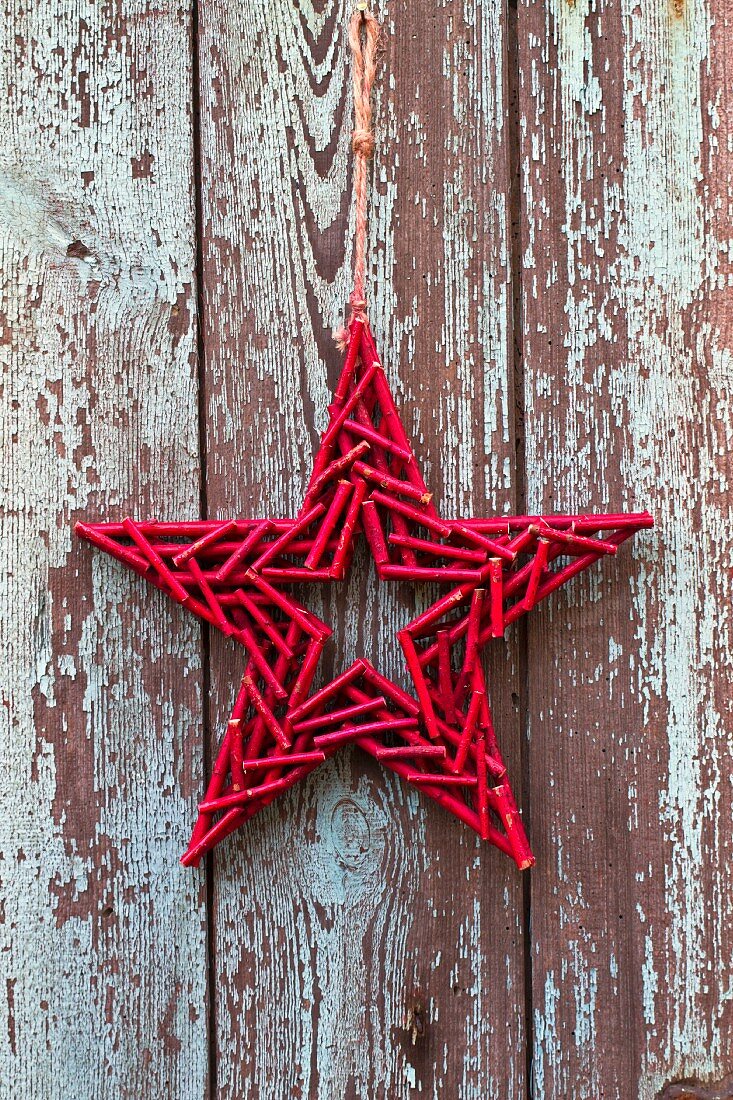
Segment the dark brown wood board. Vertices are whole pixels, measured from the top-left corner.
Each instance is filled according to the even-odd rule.
[[[718,1082],[731,1070],[731,883],[730,640],[727,608],[730,590],[730,225],[731,195],[730,95],[731,25],[723,3],[697,4],[520,4],[518,16],[522,203],[522,330],[528,507],[535,509],[649,507],[658,526],[602,573],[588,573],[528,622],[528,664],[535,669],[527,700],[531,813],[538,865],[532,880],[532,984],[536,1097],[656,1097],[679,1078]]]
[[[733,1097],[731,1048],[730,483],[732,118],[729,82],[733,21],[722,0],[546,0],[379,3],[385,34],[375,107],[377,138],[370,211],[369,312],[386,371],[438,505],[451,515],[649,507],[658,527],[550,599],[487,656],[494,717],[539,864],[528,876],[356,750],[343,752],[223,845],[199,872],[178,866],[242,670],[242,653],[70,534],[74,519],[296,514],[340,362],[330,331],[343,320],[352,269],[351,96],[344,2],[198,0],[194,6],[41,2],[9,8],[2,23],[4,163],[0,171],[0,345],[3,370],[2,760],[8,773],[1,824],[0,1095],[24,1098],[415,1097],[580,1100]],[[394,635],[434,593],[378,584],[362,551],[347,583],[300,594],[336,631],[324,678],[364,653],[398,681],[404,677]]]

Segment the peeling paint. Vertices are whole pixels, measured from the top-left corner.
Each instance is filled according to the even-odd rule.
[[[727,12],[714,0],[683,4],[558,3],[519,6],[522,123],[524,356],[527,402],[528,497],[531,509],[648,506],[656,518],[656,532],[616,564],[617,574],[585,578],[569,594],[572,634],[551,606],[529,624],[530,658],[556,663],[541,679],[530,706],[532,819],[552,822],[547,854],[532,882],[538,1097],[631,1096],[653,1100],[670,1079],[719,1079],[730,1058],[731,1015],[710,974],[726,986],[733,962],[724,932],[729,923],[730,762],[723,748],[730,734],[730,631],[728,607],[730,520],[730,149],[719,140],[720,119],[730,115],[724,66],[732,30]],[[592,981],[606,1030],[589,1063],[585,1047],[573,1050],[568,1035],[589,1032]],[[560,974],[560,997],[541,1005],[550,975]],[[581,888],[592,904],[580,907]]]
[[[44,2],[8,13],[2,32],[4,87],[0,100],[6,149],[0,179],[0,258],[7,339],[0,344],[5,410],[2,431],[3,570],[0,591],[3,654],[0,753],[10,773],[0,825],[0,876],[6,885],[0,951],[9,997],[0,1004],[0,1093],[58,1098],[169,1094],[198,1099],[204,1091],[208,1067],[205,1015],[206,931],[200,881],[178,869],[177,859],[201,777],[195,730],[200,710],[200,640],[197,630],[131,578],[72,544],[71,523],[82,511],[111,514],[132,506],[193,512],[198,508],[198,453],[192,287],[194,274],[188,14],[174,7],[154,22],[139,21],[144,6],[134,2],[114,13],[87,3],[60,10]],[[155,156],[156,178],[130,180],[130,156],[141,139]],[[182,294],[189,317],[176,345],[169,320]],[[142,84],[134,74],[149,65],[156,75]]]

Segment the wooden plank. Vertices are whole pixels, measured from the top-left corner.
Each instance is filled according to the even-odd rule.
[[[214,946],[217,1088],[220,1096],[255,1096],[276,1089],[284,1095],[353,1097],[366,1095],[521,1096],[524,1091],[522,881],[507,860],[361,757],[346,751],[299,789],[286,796],[221,849],[214,860]],[[293,513],[299,508],[313,451],[340,363],[328,330],[341,318],[350,287],[349,141],[351,110],[344,41],[349,6],[209,0],[200,11],[204,320],[209,447],[207,490],[209,515]],[[508,199],[502,3],[431,6],[400,1],[376,13],[387,21],[386,51],[379,83],[377,182],[371,229],[370,312],[388,373],[432,483],[447,512],[510,508],[514,492],[514,440],[508,257]],[[392,631],[415,614],[411,593],[378,588],[362,554],[344,591],[325,595],[324,609],[342,641],[324,672],[338,671],[363,649],[388,674],[403,678]],[[491,663],[495,710],[513,775],[519,786],[515,653],[499,645]],[[212,638],[212,732],[218,742],[242,660]]]
[[[0,845],[3,900],[0,1092],[6,1096],[51,1098],[172,1095],[199,1099],[207,1088],[206,965],[203,879],[177,866],[200,787],[201,646],[199,629],[179,610],[72,536],[72,523],[83,515],[119,517],[131,511],[194,516],[198,513],[198,454],[194,303],[190,19],[185,3],[153,11],[143,0],[70,6],[43,1],[9,8],[1,27],[4,89],[0,97],[4,153],[0,179],[4,418],[2,480],[6,512],[2,534],[5,565],[0,600],[3,661],[2,749],[5,783]]]
[[[531,811],[538,865],[532,882],[535,1097],[656,1097],[682,1094],[664,1087],[684,1077],[710,1083],[710,1091],[684,1090],[685,1095],[730,1095],[714,1086],[731,1069],[731,904],[730,621],[730,514],[731,154],[729,142],[731,18],[722,0],[630,4],[521,0],[518,19],[522,130],[524,352],[529,506],[536,509],[650,507],[658,527],[612,564],[585,577],[533,618],[529,627]]]

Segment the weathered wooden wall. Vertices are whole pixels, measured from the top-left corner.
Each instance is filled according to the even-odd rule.
[[[535,1082],[538,1096],[632,1096],[650,1100],[671,1080],[688,1077],[717,1080],[733,1068],[731,854],[730,665],[731,409],[732,277],[731,255],[731,110],[732,14],[727,3],[558,3],[521,8],[518,57],[521,128],[523,349],[528,501],[531,509],[572,508],[581,501],[649,506],[657,528],[609,570],[582,578],[573,593],[543,610],[529,625],[529,661],[537,670],[527,699],[531,814],[540,867],[532,882],[532,969]]]
[[[489,659],[494,707],[539,862],[529,879],[359,756],[344,753],[228,843],[201,873],[177,864],[238,674],[240,657],[114,563],[71,541],[76,516],[292,513],[297,507],[339,359],[329,336],[347,297],[351,256],[345,3],[209,0],[187,5],[42,1],[9,7],[2,27],[4,160],[0,173],[3,395],[2,757],[6,778],[0,829],[4,995],[0,1033],[0,1095],[18,1097],[405,1097],[653,1100],[688,1079],[692,1095],[733,1096],[731,912],[730,620],[731,270],[731,17],[723,0],[548,0],[382,3],[387,34],[380,85],[371,236],[371,315],[386,366],[439,498],[450,512],[650,507],[659,524],[614,563],[566,588]],[[343,592],[325,592],[323,608],[340,635],[334,670],[364,650],[399,678],[391,632],[413,615],[411,596],[377,587],[364,555]]]

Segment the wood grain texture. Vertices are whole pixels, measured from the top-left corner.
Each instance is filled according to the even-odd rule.
[[[522,883],[502,858],[360,756],[347,751],[233,839],[214,860],[214,951],[217,1084],[221,1096],[521,1096],[525,1089]],[[351,285],[349,136],[352,123],[345,45],[346,8],[342,4],[234,3],[218,1],[203,6],[200,21],[204,299],[208,444],[207,495],[210,515],[296,513],[339,363],[329,330],[341,316]],[[437,6],[426,13],[416,34],[414,6],[396,2],[378,13],[387,28],[377,107],[378,141],[372,214],[369,309],[387,370],[431,482],[449,513],[509,509],[513,502],[513,415],[508,242],[508,153],[505,123],[504,22],[500,3]],[[415,613],[414,595],[394,587],[377,588],[362,553],[344,590],[306,599],[332,623],[340,640],[325,671],[339,671],[363,651],[391,676],[405,681],[393,633]],[[519,776],[514,654],[499,647],[493,663],[495,704],[513,774]],[[211,726],[217,740],[241,670],[241,658],[213,641]]]
[[[531,940],[522,881],[506,859],[359,754],[347,750],[226,843],[203,874],[178,868],[212,747],[218,742],[241,671],[241,655],[127,573],[71,539],[75,517],[198,517],[201,489],[209,516],[295,514],[340,363],[329,329],[342,319],[351,272],[350,100],[343,1],[198,0],[196,41],[187,5],[42,1],[8,6],[0,33],[5,154],[0,173],[0,357],[3,365],[1,642],[3,654],[0,756],[8,776],[0,819],[0,1094],[27,1100],[123,1097],[404,1097],[619,1100],[730,1096],[733,1078],[731,918],[731,453],[733,19],[722,0],[545,0],[385,3],[377,11],[387,30],[379,86],[371,229],[370,313],[388,375],[438,501],[448,514],[559,509],[651,508],[658,528],[548,601],[488,663],[493,706],[516,791],[523,765],[531,780],[523,797],[538,861],[531,878]],[[342,670],[360,651],[404,683],[393,635],[432,595],[377,585],[364,553],[343,588],[300,593],[337,631],[323,676]],[[201,300],[197,301],[195,199],[200,200]],[[197,384],[197,315],[204,355]]]
[[[0,1094],[25,1098],[203,1096],[207,1074],[205,915],[201,879],[176,865],[202,779],[199,736],[201,652],[199,631],[187,618],[117,567],[74,541],[71,524],[80,514],[123,515],[130,509],[194,515],[198,512],[198,435],[196,409],[190,26],[185,5],[152,12],[145,3],[62,5],[50,2],[9,6],[0,30],[3,82],[0,106],[4,153],[0,177],[1,355],[3,367],[3,580],[0,598],[3,649],[1,758],[6,776],[0,825],[1,929]]]
[[[730,99],[731,21],[721,2],[520,3],[518,26],[522,129],[524,355],[529,505],[533,508],[647,506],[657,518],[657,530],[602,574],[586,576],[529,624],[529,660],[537,669],[528,699],[532,815],[538,859],[533,885],[534,1096],[651,1100],[679,1079],[711,1084],[710,1095],[731,1070],[731,890],[730,637],[730,488],[731,190]]]

